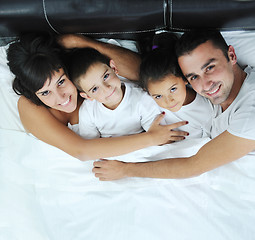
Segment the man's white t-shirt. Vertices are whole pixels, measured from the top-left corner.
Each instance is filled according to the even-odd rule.
[[[153,99],[144,91],[139,87],[132,83],[128,83],[124,82],[126,88],[124,96],[121,102],[117,108],[113,110],[107,108],[101,103],[95,100],[91,101],[87,100],[84,100],[80,108],[79,113],[79,134],[84,138],[89,139],[101,137],[114,137],[139,133],[143,131],[147,131],[150,127],[155,118],[161,113],[160,109]]]
[[[227,130],[231,134],[236,136],[248,139],[255,140],[255,70],[250,67],[246,67],[245,71],[247,75],[237,96],[230,106],[223,112],[222,111],[221,107],[215,109],[215,115],[212,121],[212,125],[211,134],[212,138],[214,138],[220,134]]]

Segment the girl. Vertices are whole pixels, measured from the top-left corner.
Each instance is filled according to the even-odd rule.
[[[167,34],[168,42],[165,38],[163,47],[158,42],[155,47],[142,61],[140,69],[140,86],[147,91],[161,108],[166,112],[165,120],[167,124],[185,120],[189,122],[189,124],[180,128],[184,131],[188,131],[190,135],[189,138],[199,138],[209,136],[211,124],[211,120],[213,113],[213,107],[209,100],[199,95],[189,86],[187,81],[184,77],[178,64],[177,58],[174,50],[176,39],[174,35]],[[166,47],[166,43],[168,43]]]

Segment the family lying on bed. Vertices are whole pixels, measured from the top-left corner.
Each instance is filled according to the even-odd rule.
[[[14,90],[21,95],[18,104],[19,114],[24,127],[35,136],[45,142],[61,149],[71,155],[82,160],[88,160],[109,157],[123,154],[146,147],[181,140],[190,133],[190,137],[204,137],[210,132],[212,140],[203,146],[194,157],[171,159],[142,163],[128,163],[105,160],[95,162],[93,171],[100,180],[111,180],[128,177],[184,178],[198,175],[252,153],[255,148],[255,125],[253,121],[255,97],[254,70],[248,66],[244,71],[238,65],[233,46],[228,46],[219,32],[192,32],[184,33],[174,46],[175,50],[158,48],[152,51],[141,63],[141,72],[139,69],[141,61],[139,55],[126,49],[74,35],[68,35],[59,39],[59,43],[68,48],[80,48],[89,47],[99,50],[77,49],[65,55],[50,37],[27,35],[11,45],[8,51],[9,68],[16,76],[13,86]],[[116,74],[131,80],[140,80],[141,85],[152,97],[147,96],[142,89],[131,83],[122,83]],[[67,127],[68,123],[83,136],[91,139],[82,138]],[[154,120],[160,110],[155,103],[167,110]],[[78,95],[76,88],[67,76],[75,83],[85,101]],[[161,125],[160,121],[165,121],[167,125]],[[111,131],[117,131],[113,138]],[[186,86],[188,81],[193,89]],[[184,120],[176,123],[176,119]],[[129,135],[116,137],[118,135]]]

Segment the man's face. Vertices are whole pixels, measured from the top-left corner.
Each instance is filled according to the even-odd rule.
[[[228,50],[229,62],[223,53],[221,49],[216,48],[211,41],[207,41],[199,46],[189,53],[179,57],[178,61],[184,75],[192,86],[195,91],[203,96],[207,98],[214,104],[225,104],[230,101],[232,102],[231,96],[231,92],[233,87],[234,79],[234,75],[233,66],[236,62],[236,56],[234,50],[231,45]]]

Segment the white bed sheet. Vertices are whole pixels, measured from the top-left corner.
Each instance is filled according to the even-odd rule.
[[[2,113],[0,123],[0,240],[82,240],[86,239],[91,240],[136,240],[140,239],[157,240],[168,239],[183,240],[187,239],[232,240],[246,239],[253,240],[255,235],[255,167],[254,160],[249,156],[194,178],[179,180],[172,180],[141,178],[127,178],[122,180],[110,182],[101,182],[96,179],[91,172],[93,161],[82,162],[53,147],[48,145],[25,133],[18,117],[16,103],[18,98],[11,90],[11,81],[13,77],[6,64],[6,47],[2,47],[0,54],[0,108]],[[194,154],[209,139],[195,139],[164,146],[150,147],[118,158],[125,161],[137,161],[156,160],[164,157],[187,156]],[[249,33],[249,39],[254,43],[254,33]],[[253,64],[247,56],[247,63]],[[237,33],[229,34],[238,37]],[[246,41],[245,48],[254,46],[248,46]]]

